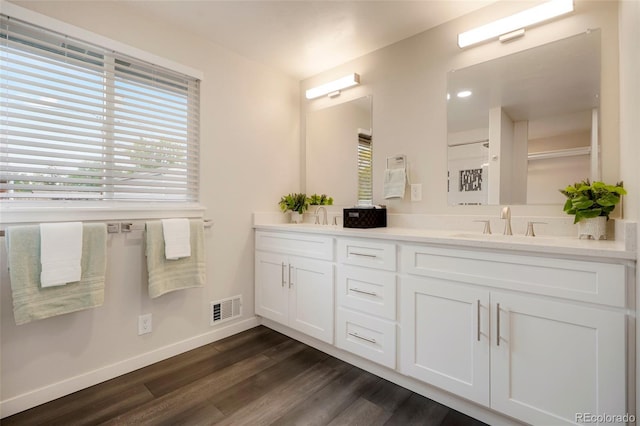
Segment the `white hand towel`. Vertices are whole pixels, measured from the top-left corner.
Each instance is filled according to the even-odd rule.
[[[163,219],[162,221],[164,242],[165,242],[165,258],[168,260],[174,260],[191,256],[190,223],[188,219]]]
[[[405,193],[406,179],[406,170],[403,168],[396,168],[394,169],[386,169],[384,173],[383,194],[385,199],[396,198],[403,198]]]
[[[80,281],[81,277],[82,242],[83,240],[83,224],[80,222],[70,222],[66,223],[50,223],[40,224],[40,259],[42,267],[40,280],[42,288],[47,287],[63,285],[68,283]]]

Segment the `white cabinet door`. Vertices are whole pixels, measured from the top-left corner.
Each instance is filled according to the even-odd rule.
[[[491,343],[491,404],[492,408],[532,424],[575,424],[580,413],[618,415],[626,414],[625,377],[625,319],[622,313],[505,293],[491,292],[492,319],[496,332]]]
[[[255,289],[256,293],[255,302],[255,312],[257,314],[285,325],[288,325],[289,309],[289,289],[288,279],[289,269],[287,256],[275,253],[255,251]]]
[[[290,268],[289,285],[290,289],[289,296],[289,326],[295,329],[318,339],[332,344],[334,333],[334,275],[333,264],[327,262],[290,256],[289,261]]]
[[[436,278],[415,279],[411,278],[402,278],[400,283],[401,291],[401,372],[484,405],[489,405],[489,290],[459,284],[455,282]]]

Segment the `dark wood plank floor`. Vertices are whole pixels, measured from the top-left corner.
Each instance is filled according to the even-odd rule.
[[[225,425],[392,425],[481,426],[480,422],[267,328],[262,326],[174,357],[1,420],[2,426],[21,425]]]

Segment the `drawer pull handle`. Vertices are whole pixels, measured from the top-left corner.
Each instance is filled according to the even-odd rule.
[[[497,322],[496,320],[497,327],[496,325],[497,331],[497,346],[500,346],[500,303],[497,303],[497,309],[496,307],[497,315]]]
[[[377,258],[377,255],[373,254],[360,253],[356,252],[352,252],[349,254],[356,256],[366,257],[371,258]]]
[[[375,339],[361,336],[354,332],[348,332],[349,335],[365,341],[376,344],[376,340]]]
[[[293,265],[290,264],[289,267],[289,288],[291,288],[294,283],[293,282],[293,276],[292,271]]]
[[[354,292],[360,293],[373,296],[378,296],[378,294],[374,292],[364,291],[366,290],[361,290],[357,288],[351,288],[350,290]]]
[[[282,280],[281,278],[282,287],[284,287],[286,282],[285,279],[285,268],[286,266],[284,262],[282,262],[281,274]]]
[[[481,331],[480,323],[481,315],[480,311],[481,307],[481,303],[479,299],[477,301],[477,341],[479,342],[481,339]]]

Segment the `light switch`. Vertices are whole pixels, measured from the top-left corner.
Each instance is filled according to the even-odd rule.
[[[421,201],[422,199],[422,184],[411,184],[411,201]]]

